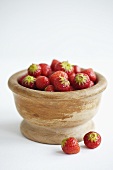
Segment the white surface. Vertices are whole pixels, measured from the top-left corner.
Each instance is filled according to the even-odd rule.
[[[89,0],[83,1],[70,0],[60,1],[61,0],[54,1],[50,0],[32,1],[12,1],[5,0],[0,2],[0,64],[1,71],[0,82],[0,94],[1,98],[0,105],[0,170],[58,170],[69,170],[67,169],[76,170],[74,169],[85,170],[113,170],[113,164],[112,158],[113,152],[113,133],[112,116],[113,86],[112,88],[113,78],[112,74],[113,70],[113,9],[113,1],[108,0],[104,1],[93,1]],[[85,148],[83,142],[80,143],[81,151],[78,155],[65,155],[61,150],[61,145],[47,145],[33,142],[23,137],[20,132],[19,127],[22,119],[16,110],[12,94],[7,85],[8,78],[15,72],[28,67],[33,62],[39,63],[40,62],[45,62],[50,63],[53,58],[56,58],[62,60],[68,60],[72,63],[75,63],[83,67],[91,67],[95,70],[103,74],[107,78],[108,86],[103,94],[101,104],[98,112],[94,119],[96,126],[96,130],[102,135],[102,143],[96,150],[90,150]]]

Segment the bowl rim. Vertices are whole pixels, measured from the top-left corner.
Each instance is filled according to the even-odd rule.
[[[93,86],[89,88],[85,89],[72,91],[64,92],[49,92],[37,90],[27,88],[19,84],[18,81],[19,78],[27,73],[27,69],[23,70],[22,70],[15,73],[8,79],[8,85],[11,91],[15,94],[21,95],[25,97],[42,98],[53,99],[66,100],[77,99],[86,97],[90,97],[100,93],[104,91],[106,89],[107,85],[107,81],[105,77],[101,74],[97,72],[94,73],[96,73],[98,82]]]

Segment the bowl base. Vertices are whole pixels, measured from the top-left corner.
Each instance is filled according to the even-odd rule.
[[[23,120],[20,126],[21,133],[27,138],[33,141],[41,143],[52,144],[61,144],[61,142],[64,138],[73,137],[77,138],[77,139],[79,142],[83,140],[83,136],[88,132],[92,130],[94,130],[94,122],[91,120],[81,125],[75,127],[59,128],[58,127],[56,128],[51,127],[39,126],[32,124],[25,120]]]

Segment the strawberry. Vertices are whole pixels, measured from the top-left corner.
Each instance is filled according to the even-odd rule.
[[[74,88],[78,90],[85,89],[85,88],[89,88],[90,86],[90,79],[88,75],[84,73],[77,73],[75,76],[73,83]]]
[[[56,91],[64,92],[65,91],[70,91],[70,83],[65,77],[61,76],[60,76],[56,78],[54,82],[54,86]]]
[[[60,76],[65,77],[67,80],[68,78],[67,72],[66,74],[64,71],[56,71],[52,74],[51,74],[50,78],[49,76],[50,82],[53,86],[54,84],[54,82],[56,79],[57,78]]]
[[[87,74],[89,77],[91,81],[95,82],[97,78],[95,73],[93,69],[91,68],[87,68],[89,69],[85,69],[81,72]]]
[[[101,138],[100,134],[96,133],[98,132],[91,131],[87,133],[86,133],[83,138],[84,142],[84,143],[86,146],[87,147],[91,149],[97,148],[100,144],[101,142]]]
[[[26,74],[22,76],[18,79],[18,82],[21,86],[22,84],[22,82],[24,78],[29,74],[27,72]]]
[[[80,73],[81,72],[81,68],[77,65],[73,65],[74,69],[74,73]]]
[[[56,64],[60,62],[59,61],[55,59],[53,59],[51,63],[51,69],[54,71],[56,71]]]
[[[74,79],[76,74],[73,72],[74,73],[70,74],[68,79],[69,79],[71,85],[73,85]]]
[[[70,86],[69,92],[70,91],[74,91],[75,89],[74,90],[73,86]]]
[[[89,85],[91,88],[94,84],[93,80],[92,82],[91,80]]]
[[[80,147],[78,142],[76,138],[72,137],[68,137],[70,138],[67,138],[63,140],[62,139],[61,147],[64,153],[69,154],[76,154],[80,152]]]
[[[33,89],[37,88],[36,87],[36,83],[35,85],[36,81],[36,78],[32,76],[28,75],[24,77],[21,82],[22,84],[21,85],[28,88]]]
[[[60,71],[59,70],[66,72],[69,76],[73,71],[74,73],[74,68],[68,61],[64,61],[62,62],[58,62],[55,67],[56,71]]]
[[[54,86],[52,85],[48,85],[45,89],[45,91],[54,92],[55,90]]]
[[[51,68],[48,64],[44,63],[41,63],[39,64],[41,68],[41,75],[44,76],[48,77],[49,76],[53,73],[52,72]]]
[[[48,77],[44,76],[38,76],[36,80],[36,86],[39,90],[43,90],[50,84],[49,79]]]
[[[41,75],[41,69],[40,65],[36,64],[33,64],[29,66],[28,70],[28,74],[32,76],[37,77],[40,75]]]

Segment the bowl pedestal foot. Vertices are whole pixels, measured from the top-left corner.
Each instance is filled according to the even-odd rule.
[[[79,142],[83,140],[83,136],[88,132],[92,130],[94,130],[94,122],[91,120],[81,125],[74,127],[64,127],[60,128],[56,127],[50,127],[40,126],[32,124],[29,122],[25,120],[23,120],[20,126],[21,133],[27,138],[33,141],[42,143],[51,144],[61,144],[61,141],[65,138],[69,137],[73,137],[77,138]]]

